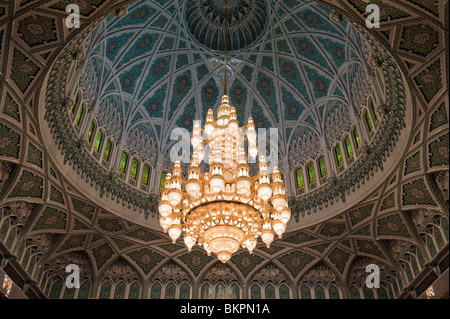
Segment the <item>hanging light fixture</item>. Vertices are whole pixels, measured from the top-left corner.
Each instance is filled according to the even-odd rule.
[[[278,168],[274,168],[272,177],[268,170],[268,163],[263,155],[259,155],[259,172],[255,177],[250,176],[247,158],[243,145],[242,133],[246,130],[249,154],[253,159],[258,155],[257,136],[253,119],[249,116],[247,125],[239,127],[235,108],[230,106],[227,91],[227,59],[228,1],[225,0],[225,47],[224,62],[225,66],[224,83],[224,94],[215,120],[212,109],[208,110],[203,130],[198,122],[194,122],[191,141],[194,151],[187,174],[187,180],[183,180],[181,176],[182,171],[180,161],[175,162],[172,174],[167,173],[158,208],[160,224],[174,243],[184,231],[184,242],[190,252],[196,243],[204,247],[209,256],[213,251],[224,264],[242,246],[252,253],[259,235],[268,248],[274,239],[274,233],[281,237],[291,216],[285,191],[285,186]],[[209,163],[209,171],[203,174],[199,166],[205,155],[204,149],[206,144],[210,146]],[[202,130],[208,137],[208,141],[204,141],[201,135]]]

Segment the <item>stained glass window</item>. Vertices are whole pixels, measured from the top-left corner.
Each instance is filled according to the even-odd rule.
[[[353,135],[356,147],[359,148],[360,146],[360,140],[358,132],[356,127],[354,127],[353,131]]]
[[[326,299],[325,292],[324,288],[321,285],[317,285],[314,290],[315,295],[315,299]]]
[[[317,180],[316,179],[314,168],[314,165],[311,161],[307,166],[308,178],[309,183],[313,183]]]
[[[106,162],[109,162],[110,157],[112,150],[112,144],[111,140],[108,139],[108,140],[105,147],[103,158]]]
[[[346,152],[348,158],[351,158],[353,156],[353,152],[350,139],[347,135],[344,140]]]
[[[96,126],[94,121],[92,121],[90,127],[88,134],[88,138],[89,144],[92,140],[93,133],[95,130],[95,128]]]
[[[174,283],[172,282],[171,282],[166,286],[165,291],[165,299],[175,299],[175,294],[176,288]]]
[[[327,172],[325,160],[324,156],[321,156],[318,161],[319,165],[320,173],[321,177],[325,177],[327,174]]]
[[[282,284],[279,288],[279,298],[282,299],[290,299],[290,291],[287,285],[286,284]]]
[[[136,180],[137,174],[139,167],[139,163],[137,159],[133,159],[130,174],[130,178],[134,180]]]
[[[372,124],[368,113],[367,110],[364,114],[367,127],[369,133],[371,133],[373,129]]]
[[[297,188],[300,189],[304,187],[304,185],[303,172],[301,168],[298,168],[296,171]]]
[[[84,105],[86,104],[82,103],[77,116],[76,121],[77,126],[80,126],[80,124],[84,114],[85,107]]]
[[[375,104],[372,98],[370,98],[369,101],[369,105],[371,109],[373,117],[375,120],[376,122],[378,119],[378,114],[376,110]]]
[[[273,285],[272,284],[268,284],[265,288],[265,299],[275,299],[275,289]]]
[[[344,163],[341,150],[340,145],[336,145],[335,148],[335,153],[336,159],[338,166],[339,167],[343,165]]]
[[[150,174],[150,167],[148,165],[144,165],[143,170],[143,172],[141,182],[144,185],[148,185],[148,182]]]
[[[188,283],[185,282],[180,286],[179,299],[189,299],[190,297],[190,287]]]
[[[128,160],[128,156],[126,152],[122,152],[121,156],[121,160],[119,166],[119,171],[123,173],[125,173],[127,165]]]
[[[159,282],[155,282],[152,286],[151,288],[150,299],[160,299],[161,297],[161,284]]]
[[[251,294],[251,299],[261,299],[261,289],[259,285],[255,283],[251,287],[250,296]]]
[[[167,172],[162,172],[161,175],[160,190],[161,192],[164,187],[165,180],[166,178]]]
[[[208,283],[204,283],[201,288],[201,299],[210,299],[212,294],[210,284]]]
[[[77,92],[79,93],[77,93],[75,102],[72,107],[71,111],[74,116],[76,111],[76,110],[79,104],[81,96],[80,91]]]
[[[94,151],[97,153],[99,153],[103,138],[103,134],[102,131],[99,131],[97,135],[97,136],[94,147]]]

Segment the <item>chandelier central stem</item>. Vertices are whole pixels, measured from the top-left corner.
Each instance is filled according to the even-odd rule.
[[[224,76],[224,95],[227,95],[227,81],[228,77],[227,58],[227,48],[228,28],[228,0],[225,0],[225,17],[224,36],[224,43],[225,47],[224,54],[224,63],[225,67]]]

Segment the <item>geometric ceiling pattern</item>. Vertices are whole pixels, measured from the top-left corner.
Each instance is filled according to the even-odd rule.
[[[16,280],[30,295],[73,298],[70,292],[62,292],[52,280],[64,275],[64,266],[71,261],[79,264],[86,283],[75,296],[97,298],[108,292],[108,281],[118,290],[120,280],[126,283],[127,296],[153,297],[150,284],[157,282],[167,288],[167,274],[178,274],[180,286],[185,281],[190,283],[190,297],[200,297],[200,284],[213,281],[217,272],[242,286],[267,278],[280,278],[280,297],[282,282],[290,286],[290,298],[324,297],[316,282],[328,288],[325,297],[332,297],[331,283],[338,286],[340,298],[357,297],[359,292],[351,287],[360,287],[365,265],[377,262],[388,275],[382,279],[388,298],[415,296],[424,291],[413,279],[428,270],[427,265],[448,249],[448,176],[449,158],[448,146],[449,110],[448,87],[448,45],[445,34],[448,5],[440,1],[403,0],[392,3],[373,1],[382,8],[381,29],[371,31],[389,50],[399,65],[411,92],[412,127],[406,150],[378,188],[369,194],[362,194],[360,203],[335,217],[285,235],[268,249],[258,245],[253,256],[239,251],[226,266],[228,270],[217,270],[216,262],[198,249],[189,254],[180,241],[174,245],[160,232],[143,228],[111,214],[87,199],[72,186],[66,172],[60,171],[44,142],[41,126],[47,124],[39,121],[41,86],[52,63],[79,30],[63,28],[64,10],[69,1],[3,1],[0,5],[0,181],[0,255],[3,270],[15,264],[25,269],[28,284]],[[297,13],[309,10],[318,17],[327,17],[329,9],[309,2],[297,10],[289,10],[289,5],[297,1],[279,1],[271,4],[267,11],[273,28],[251,45],[250,54],[233,53],[237,65],[231,64],[230,95],[233,100],[233,86],[240,82],[246,91],[239,94],[245,104],[233,103],[246,109],[245,118],[257,108],[262,122],[294,130],[297,126],[308,125],[323,133],[323,118],[319,108],[335,98],[333,87],[340,87],[345,99],[348,88],[340,77],[332,81],[341,69],[322,41],[314,42],[294,26],[318,33],[319,37],[342,46],[346,53],[341,70],[346,74],[352,62],[364,57],[357,35],[345,22],[334,26],[339,36],[330,31],[317,31],[308,26],[308,19],[298,19]],[[161,147],[167,140],[167,130],[183,117],[183,110],[175,107],[169,117],[176,77],[190,71],[191,85],[203,89],[210,80],[217,96],[221,95],[221,64],[214,64],[201,45],[195,42],[187,32],[168,30],[183,11],[178,2],[159,0],[151,4],[168,19],[150,52],[158,52],[165,35],[174,38],[173,47],[164,54],[155,53],[155,57],[170,57],[172,77],[162,78],[151,86],[156,90],[166,85],[164,98],[166,105],[157,116],[149,116],[145,109],[145,96],[138,97],[153,62],[147,59],[141,83],[131,87],[121,88],[121,70],[102,66],[99,70],[113,72],[101,80],[122,92],[131,106],[124,114],[124,128],[140,123],[149,123]],[[122,1],[80,1],[82,26],[122,3]],[[364,24],[366,3],[361,0],[342,1],[322,1]],[[290,38],[303,37],[313,50],[319,50],[321,54],[313,57],[300,53],[293,40],[280,46],[291,52],[279,51],[277,27]],[[303,90],[284,79],[280,65],[280,58],[295,60],[295,66],[307,87]],[[281,107],[284,87],[305,109],[294,119]],[[307,67],[330,81],[326,96],[320,97],[310,84]],[[277,103],[271,104],[260,98],[264,91],[258,84],[259,73],[273,83]],[[91,56],[107,62],[104,34],[96,30],[98,39],[92,34],[92,43],[102,43],[97,52],[91,47]],[[202,90],[191,90],[180,101],[195,99],[195,115],[202,119]],[[139,64],[139,55],[123,62],[124,73]],[[176,70],[177,63],[184,64],[178,54],[186,54],[189,63]],[[135,37],[129,37],[131,47],[143,35],[135,30]],[[280,135],[286,146],[289,138],[285,129]],[[111,18],[100,25],[108,26],[118,22]],[[368,291],[362,291],[358,298],[372,297]],[[199,80],[202,62],[205,66],[205,76]],[[251,292],[241,288],[241,296],[251,296]],[[193,60],[195,52],[201,55],[201,62]],[[187,48],[178,48],[182,39]],[[445,265],[438,263],[437,268],[445,270]],[[279,114],[270,107],[282,108]],[[107,86],[98,91],[107,94]],[[132,122],[136,114],[143,117]],[[323,64],[313,59],[326,59]],[[157,15],[148,24],[159,20]],[[242,71],[246,65],[250,74]],[[121,297],[110,292],[109,297]],[[136,280],[141,286],[136,291]]]
[[[86,40],[86,73],[82,80],[97,113],[104,112],[114,113],[114,121],[103,120],[119,141],[126,141],[131,129],[136,128],[157,137],[159,156],[163,156],[170,142],[170,133],[175,126],[191,129],[193,120],[204,120],[208,109],[216,109],[223,94],[222,80],[224,69],[222,53],[215,53],[202,45],[192,36],[184,20],[187,9],[182,2],[159,1],[139,1],[131,4],[125,17],[119,18],[112,15],[97,27]],[[267,6],[266,31],[242,51],[231,53],[229,58],[231,62],[228,94],[232,104],[237,109],[238,121],[243,124],[251,115],[259,128],[280,127],[280,156],[288,158],[288,144],[293,131],[313,132],[319,142],[327,131],[333,131],[329,126],[343,125],[325,120],[339,110],[351,117],[348,110],[353,88],[352,83],[358,75],[366,79],[368,50],[364,40],[349,22],[333,23],[329,20],[331,9],[311,1],[270,1]],[[329,134],[326,138],[329,142],[336,137]],[[219,8],[208,8],[212,15]],[[140,154],[149,158],[155,154]],[[100,119],[105,118],[107,114],[101,114]],[[344,117],[343,122],[350,121]]]

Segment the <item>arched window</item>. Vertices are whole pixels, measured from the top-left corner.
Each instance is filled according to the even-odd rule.
[[[286,284],[282,284],[279,288],[279,298],[282,299],[290,299],[290,292],[289,288]]]
[[[122,281],[121,281],[116,285],[114,293],[114,299],[123,299],[125,298],[125,294],[126,286],[124,282]]]
[[[367,111],[365,111],[364,114],[364,116],[366,124],[367,129],[370,134],[373,130],[373,128],[371,120]]]
[[[90,127],[90,128],[88,132],[88,140],[90,144],[92,142],[92,138],[95,130],[96,128],[96,126],[95,121],[92,121]]]
[[[322,178],[326,176],[327,174],[327,172],[325,160],[324,156],[320,156],[318,160],[319,169],[320,173],[320,177]]]
[[[315,173],[314,166],[313,162],[310,162],[307,166],[308,177],[308,181],[310,184],[315,183],[316,179]]]
[[[326,299],[325,292],[324,288],[320,285],[316,285],[315,289],[314,290],[315,295],[315,299]]]
[[[161,299],[161,284],[158,282],[156,282],[152,285],[150,295],[150,299]]]
[[[369,100],[369,106],[371,110],[373,117],[373,118],[376,122],[378,119],[378,114],[376,110],[375,104],[372,97],[370,97]]]
[[[208,299],[212,298],[212,292],[211,287],[209,283],[204,283],[201,287],[201,299]]]
[[[171,282],[167,284],[165,288],[165,299],[175,299],[175,295],[176,287],[174,283],[172,282]]]
[[[265,290],[265,299],[274,299],[276,298],[275,293],[275,287],[271,284],[270,283],[266,285]]]
[[[121,158],[119,166],[119,171],[125,174],[128,162],[128,154],[126,152],[122,152],[121,157]]]
[[[99,130],[97,134],[97,136],[95,142],[94,148],[94,152],[99,153],[100,151],[103,139],[103,132]]]
[[[358,132],[356,127],[354,127],[353,130],[353,136],[355,144],[357,149],[360,147],[360,140]]]
[[[256,283],[254,283],[251,287],[250,296],[251,294],[251,299],[261,299],[261,287]]]
[[[344,161],[342,155],[341,149],[339,143],[337,146],[336,144],[334,151],[335,149],[335,154],[336,160],[338,167],[341,167],[344,163]]]
[[[304,181],[302,168],[298,168],[296,171],[296,177],[297,185],[297,189],[302,189],[304,186]]]
[[[135,180],[136,180],[139,169],[139,163],[137,159],[133,159],[131,167],[130,175],[130,179]]]
[[[347,158],[349,158],[350,159],[353,155],[353,151],[350,139],[347,135],[344,140],[345,147]]]
[[[189,299],[190,297],[190,285],[188,283],[184,282],[180,287],[179,295],[179,299]]]
[[[103,156],[103,158],[108,164],[109,162],[113,147],[112,141],[109,139],[108,139],[106,144]]]
[[[81,98],[81,91],[78,91],[75,99],[75,102],[72,107],[71,110],[72,115],[75,115],[77,109],[79,105]]]
[[[150,174],[150,167],[148,165],[144,165],[143,170],[141,181],[142,184],[144,185],[148,185]]]
[[[160,191],[162,191],[164,189],[164,185],[167,173],[168,172],[162,172],[161,174],[160,187]]]
[[[85,103],[82,103],[77,116],[76,121],[76,125],[79,127],[83,118],[84,113],[85,109]]]

